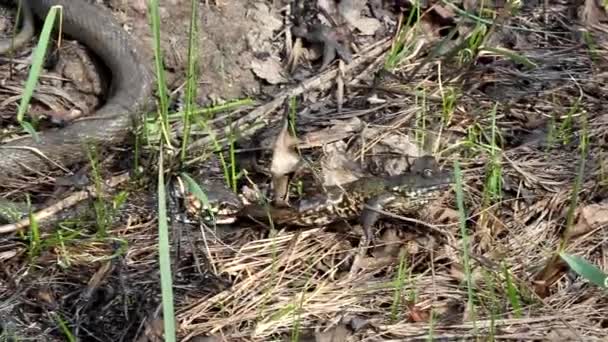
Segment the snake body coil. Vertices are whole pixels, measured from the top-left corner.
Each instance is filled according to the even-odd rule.
[[[144,111],[151,105],[154,77],[147,60],[143,56],[134,41],[115,19],[109,9],[81,0],[21,0],[25,9],[30,8],[37,17],[44,19],[52,6],[59,5],[63,7],[62,32],[81,42],[96,54],[110,70],[112,79],[110,91],[106,102],[92,116],[77,120],[65,128],[48,130],[39,133],[39,142],[28,136],[11,141],[0,145],[0,186],[7,183],[12,178],[29,173],[49,171],[57,163],[64,166],[68,166],[86,159],[86,144],[101,146],[113,145],[123,141],[131,128],[135,115]],[[23,27],[28,27],[26,22]]]

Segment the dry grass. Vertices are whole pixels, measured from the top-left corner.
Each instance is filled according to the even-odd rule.
[[[608,167],[605,160],[608,131],[606,72],[607,47],[597,34],[595,52],[571,38],[572,19],[557,12],[557,6],[546,25],[538,11],[507,19],[505,24],[535,32],[513,30],[496,34],[526,40],[525,49],[516,51],[537,65],[530,71],[501,55],[486,53],[476,57],[474,64],[459,65],[452,60],[425,62],[424,55],[412,55],[394,72],[405,77],[418,68],[418,72],[396,92],[379,95],[388,101],[375,112],[361,117],[386,133],[414,136],[416,113],[423,111],[430,122],[427,128],[439,140],[438,156],[449,163],[458,160],[463,167],[471,257],[474,301],[470,304],[463,269],[462,237],[459,229],[455,198],[452,191],[431,206],[420,218],[427,226],[393,218],[382,223],[380,245],[363,257],[357,254],[357,232],[341,233],[322,228],[268,233],[245,225],[239,231],[217,234],[209,229],[176,224],[172,227],[177,325],[184,340],[207,334],[240,341],[267,341],[349,326],[348,341],[449,340],[603,340],[608,333],[608,300],[605,289],[596,288],[571,272],[549,264],[563,238],[569,206],[581,156],[580,147],[582,121],[586,123],[590,144],[577,208],[594,203],[605,203]],[[0,295],[6,299],[0,308],[0,318],[12,316],[13,327],[30,327],[21,331],[23,336],[58,335],[53,320],[33,314],[56,309],[76,326],[97,330],[99,340],[116,335],[101,333],[109,327],[134,337],[143,331],[143,322],[158,317],[157,240],[153,199],[131,199],[124,212],[132,214],[117,221],[107,238],[95,239],[85,233],[68,241],[66,246],[48,248],[33,266],[25,256],[26,246],[17,236],[1,240],[2,251],[18,251],[3,262]],[[568,242],[566,252],[582,256],[604,270],[608,270],[606,251],[607,232],[605,225],[586,230]],[[500,134],[499,162],[503,193],[498,202],[484,199],[487,171],[493,156],[489,153],[492,112],[496,105],[496,128]],[[369,89],[356,88],[384,59],[378,59],[346,76],[347,104],[354,110],[369,97]],[[83,313],[76,309],[84,305],[75,297],[84,289],[104,290],[91,296],[105,306]],[[439,120],[446,107],[442,97],[449,86],[455,89],[454,106],[449,110],[450,122]],[[111,271],[104,270],[106,259],[123,246],[115,241],[126,241],[125,253],[113,260]],[[340,116],[334,112],[318,114],[312,122]],[[552,136],[556,139],[547,143],[534,143],[534,138]],[[424,40],[418,51],[429,49],[437,42]],[[104,269],[103,279],[92,285],[90,281]],[[318,97],[331,98],[331,92],[321,92]]]

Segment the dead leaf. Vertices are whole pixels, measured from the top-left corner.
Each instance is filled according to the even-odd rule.
[[[288,206],[289,202],[288,193],[289,195],[289,187],[290,177],[285,175],[281,176],[272,176],[272,182],[274,191],[273,194],[273,201],[276,206]]]
[[[586,25],[590,26],[599,25],[603,21],[607,21],[607,16],[605,10],[596,3],[596,0],[585,0],[584,6],[579,9],[579,19]]]
[[[549,333],[544,338],[549,341],[551,340],[558,341],[580,341],[581,337],[574,331],[570,328],[563,328],[555,327],[549,331]]]
[[[290,71],[291,72],[293,73],[296,67],[300,62],[303,58],[305,54],[305,50],[302,45],[302,39],[298,37],[295,41],[290,53],[289,56],[287,64]]]
[[[338,324],[338,325],[324,332],[315,333],[316,342],[341,342],[346,341],[351,334],[347,327],[343,324]]]
[[[379,20],[372,18],[361,17],[361,11],[365,8],[367,4],[367,0],[343,0],[338,4],[338,9],[344,19],[351,25],[360,31],[362,35],[373,35],[381,26]]]
[[[57,304],[56,300],[52,292],[47,289],[42,289],[36,292],[35,293],[36,297],[43,302],[52,306],[55,307]]]
[[[358,316],[354,316],[349,319],[348,322],[352,330],[356,332],[361,330],[369,326],[370,325],[370,321],[366,318]]]
[[[372,253],[373,256],[379,258],[387,257],[391,257],[396,258],[399,254],[402,244],[402,242],[398,234],[398,229],[390,228],[383,231],[381,236],[377,241],[377,246]]]
[[[335,20],[336,16],[338,12],[338,8],[336,6],[336,1],[330,0],[317,0],[317,7],[322,10],[323,10],[330,16]],[[321,21],[327,24],[331,24],[324,16],[320,16]]]
[[[608,202],[603,202],[598,204],[591,204],[580,209],[577,223],[572,227],[564,232],[564,238],[569,239],[577,237],[587,233],[601,226],[608,225]]]
[[[4,251],[0,252],[0,261],[3,262],[14,257],[18,254],[17,251],[18,250],[10,250],[8,251]]]
[[[328,186],[345,184],[361,178],[364,174],[359,165],[351,160],[347,155],[347,144],[343,141],[338,141],[334,143],[326,145],[324,151],[325,153],[321,159],[323,179],[323,185]]]
[[[548,297],[549,293],[549,288],[569,270],[567,264],[556,254],[550,258],[545,266],[534,278],[533,285],[534,283],[534,292],[542,298]]]
[[[444,20],[453,19],[455,18],[455,14],[453,10],[450,7],[442,6],[438,4],[434,4],[432,8],[432,10]],[[466,2],[467,1],[463,2],[466,3]]]
[[[295,148],[299,141],[296,137],[292,136],[289,130],[289,125],[288,114],[289,108],[287,105],[283,125],[274,143],[272,160],[270,170],[272,177],[274,195],[273,196],[277,205],[287,205],[289,179],[288,175],[296,170],[300,163],[300,157]]]
[[[247,14],[251,15],[258,23],[264,24],[259,26],[263,30],[265,38],[271,38],[275,31],[281,30],[283,23],[276,12],[272,8],[266,4],[262,2],[254,2],[253,5],[254,9]]]
[[[148,5],[146,0],[133,0],[131,3],[131,8],[134,10],[139,14],[145,15],[148,11]]]
[[[43,110],[35,112],[31,112],[30,115],[37,118],[48,117],[53,124],[60,125],[65,125],[69,123],[82,116],[83,116],[83,112],[80,110],[75,108],[69,111],[67,110],[54,111],[52,110]]]
[[[251,6],[254,8],[247,11],[247,16],[251,18],[259,24],[255,25],[251,30],[247,32],[246,37],[248,45],[253,53],[266,53],[271,55],[275,55],[275,49],[272,42],[275,32],[281,29],[283,25],[282,21],[272,9],[267,5],[261,2],[256,2]]]
[[[256,59],[251,61],[251,68],[255,75],[273,85],[287,82],[287,78],[283,76],[283,68],[277,56],[272,56],[264,60]]]
[[[468,278],[465,273],[464,266],[459,262],[452,262],[450,269],[450,275],[456,280],[460,282],[464,282]],[[472,268],[471,273],[471,281],[473,282],[473,286],[477,286],[475,284],[481,283],[485,280],[484,275],[479,267],[475,268]]]
[[[429,217],[433,218],[433,222],[446,224],[449,223],[458,222],[459,218],[459,212],[455,209],[438,206],[431,205],[426,208],[428,211],[425,210]]]
[[[458,263],[452,263],[450,269],[450,274],[456,281],[461,282],[465,280],[466,279],[462,265]]]
[[[478,6],[478,1],[476,0],[464,0],[463,3],[463,8],[467,11],[471,11],[469,12],[475,13]]]
[[[147,321],[145,325],[145,329],[142,334],[136,342],[159,342],[163,341],[164,323],[162,319],[158,318],[151,321]]]
[[[406,135],[390,132],[382,129],[368,127],[363,130],[359,144],[366,153],[370,155],[368,163],[373,173],[388,175],[395,175],[404,173],[408,170],[410,163],[410,157],[418,157],[426,154],[423,150],[419,148],[413,139]]]
[[[468,299],[464,309],[463,316],[463,322],[469,322],[473,320],[477,319],[477,316],[474,307],[475,309],[475,303],[469,300]]]
[[[408,307],[409,311],[409,315],[408,320],[411,322],[419,323],[424,322],[428,322],[430,317],[430,312],[428,307],[426,310],[421,309],[423,308],[418,307],[413,303],[407,303],[406,306]]]
[[[302,143],[298,148],[308,148],[317,147],[337,141],[352,136],[353,134],[361,131],[363,127],[362,121],[356,117],[346,120],[341,120],[336,122],[330,127],[315,131],[306,133],[301,139]]]
[[[459,300],[450,300],[441,311],[439,317],[438,321],[445,325],[456,324],[462,324],[464,316],[464,311],[465,307],[463,302],[462,304]]]
[[[262,56],[279,56],[279,47],[273,43],[275,35],[282,27],[283,23],[276,10],[261,2],[252,2],[251,6],[246,6],[246,16],[253,25],[247,25],[247,29],[245,33],[245,37],[249,51],[260,60],[254,62],[249,62],[255,74],[259,77],[266,80],[271,84],[283,83],[285,71],[280,67],[281,63],[277,61],[277,57],[259,57]],[[275,66],[278,62],[279,67]]]
[[[273,148],[273,153],[270,171],[273,176],[282,176],[290,173],[296,170],[296,168],[300,161],[300,157],[295,148],[299,141],[296,137],[292,136],[289,130],[289,123],[288,118],[285,118],[283,126],[276,139]]]
[[[225,340],[221,338],[221,337],[213,335],[211,336],[204,336],[200,335],[202,336],[196,336],[190,339],[191,342],[221,342]]]
[[[87,297],[90,296],[93,291],[100,287],[100,286],[110,273],[113,268],[112,266],[112,262],[108,261],[103,263],[95,273],[89,280],[87,286],[87,290],[85,293]]]
[[[495,237],[505,230],[505,226],[495,214],[490,210],[486,210],[481,213],[476,225],[476,232],[480,239],[479,246],[477,247],[480,251],[484,251],[491,250],[496,245],[495,241]]]

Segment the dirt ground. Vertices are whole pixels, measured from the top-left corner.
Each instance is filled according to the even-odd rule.
[[[444,168],[454,168],[456,161],[462,173],[463,208],[459,208],[458,184],[416,212],[382,218],[374,228],[375,245],[357,255],[362,230],[358,222],[300,229],[278,226],[276,230],[248,221],[220,229],[177,219],[185,214],[169,203],[173,284],[179,340],[188,341],[302,341],[517,340],[603,341],[608,335],[608,300],[605,289],[576,274],[556,253],[562,249],[608,271],[608,176],[607,51],[608,16],[599,2],[549,1],[547,6],[525,1],[517,12],[509,12],[499,1],[483,6],[473,0],[460,3],[426,2],[417,13],[407,1],[218,1],[198,1],[198,105],[204,107],[250,98],[253,102],[213,119],[213,127],[224,127],[236,119],[258,114],[265,129],[240,141],[239,147],[266,145],[275,138],[288,98],[296,98],[295,125],[302,155],[323,163],[323,185],[358,177],[357,172],[386,176],[403,172],[417,156],[434,154]],[[0,335],[3,340],[64,341],[71,335],[82,341],[163,341],[158,247],[158,216],[156,192],[156,149],[148,146],[136,157],[132,144],[111,149],[101,164],[107,177],[134,168],[135,157],[143,172],[115,189],[108,197],[126,194],[126,202],[102,223],[94,200],[84,201],[43,229],[43,242],[32,256],[31,235],[17,232],[0,235]],[[108,81],[84,47],[69,39],[46,69],[29,112],[50,119],[45,125],[93,112]],[[169,0],[160,2],[161,43],[173,110],[182,111],[192,2]],[[28,70],[32,44],[0,64],[0,141],[15,133],[14,117]],[[140,42],[152,62],[153,44],[145,0],[97,0],[112,9],[118,22]],[[10,189],[0,189],[1,196],[14,199],[22,192],[32,193],[34,203],[48,204],[79,189],[73,185],[58,193],[60,175],[53,174]],[[192,149],[187,170],[221,178],[221,167],[202,159],[202,148]],[[317,21],[328,22],[318,8],[346,22],[320,34]],[[10,37],[14,10],[1,11],[0,30]],[[261,189],[270,182],[265,175],[253,174]],[[414,12],[415,29],[400,31]],[[207,138],[194,131],[193,146]],[[246,191],[254,186],[242,181],[238,190]],[[172,129],[179,141],[180,123]]]

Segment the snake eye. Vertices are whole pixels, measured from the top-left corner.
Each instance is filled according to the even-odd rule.
[[[426,177],[432,177],[433,173],[433,170],[428,168],[423,170],[423,175]]]

